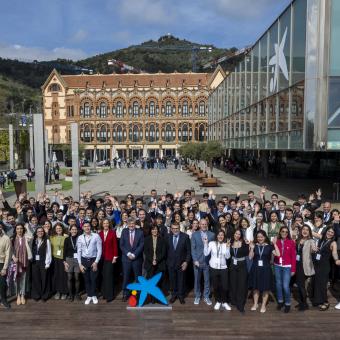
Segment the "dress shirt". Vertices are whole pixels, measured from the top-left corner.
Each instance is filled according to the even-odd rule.
[[[86,235],[85,233],[78,237],[77,244],[78,263],[81,264],[81,258],[96,258],[95,262],[98,264],[101,258],[102,252],[102,243],[101,239],[99,235],[95,233],[91,233],[90,235]]]
[[[209,265],[211,268],[218,269],[225,269],[227,268],[227,264],[226,260],[230,258],[230,248],[226,246],[226,243],[222,243],[222,244],[215,241],[212,241],[208,243],[210,244],[205,243],[204,246],[204,255],[207,256],[211,255],[210,262],[209,260]]]

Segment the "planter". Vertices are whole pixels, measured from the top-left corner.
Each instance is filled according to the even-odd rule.
[[[60,183],[56,183],[54,184],[47,184],[46,187],[46,191],[62,190],[62,184]]]
[[[73,177],[71,176],[65,176],[65,181],[70,182],[74,181],[73,180]],[[79,180],[82,181],[87,181],[87,176],[79,176]]]

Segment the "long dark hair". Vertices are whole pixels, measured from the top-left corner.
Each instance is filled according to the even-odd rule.
[[[26,229],[23,223],[17,223],[15,227],[15,230],[14,234],[12,238],[12,246],[14,247],[16,237],[17,239],[17,234],[16,230],[18,226],[21,226],[23,229],[23,235],[25,234],[26,230]]]
[[[225,242],[226,240],[226,236],[225,232],[221,229],[219,229],[215,235],[215,241],[218,242],[218,235],[219,233],[223,233],[224,237],[222,242]]]
[[[36,241],[37,237],[38,239],[37,235],[37,231],[40,229],[44,230],[43,231],[43,235],[42,239],[44,242],[47,238],[47,236],[43,227],[42,226],[38,226],[34,233],[34,236],[33,241]]]
[[[332,229],[334,233],[334,235],[330,241],[332,243],[334,241],[335,237],[335,231],[333,226],[328,226],[324,231],[321,239],[319,239],[318,244],[319,245],[320,243],[325,241],[326,239],[326,235],[329,230]]]
[[[309,233],[309,239],[312,239],[313,237],[312,231],[309,225],[305,224],[304,223],[299,232],[299,235],[296,241],[297,245],[300,242],[303,237],[302,236],[302,230],[303,228],[307,228]]]
[[[267,234],[264,230],[260,230],[256,232],[255,238],[255,242],[257,242],[257,237],[260,233],[265,239],[265,243],[270,244],[270,241]]]
[[[287,229],[287,239],[289,239],[290,241],[291,237],[290,232],[288,227],[284,225],[285,226],[281,226],[279,230],[278,237],[276,238],[281,239],[282,239],[281,235],[281,231],[284,229]]]
[[[244,241],[243,234],[241,230],[242,229],[237,229],[233,232],[232,241],[232,245],[235,241],[235,233],[238,232],[240,233],[240,238],[239,240],[242,244]]]

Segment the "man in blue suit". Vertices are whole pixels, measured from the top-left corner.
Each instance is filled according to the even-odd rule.
[[[167,249],[167,264],[169,276],[171,295],[170,303],[174,303],[178,297],[181,304],[185,303],[184,297],[185,293],[185,273],[187,269],[188,264],[191,258],[190,240],[187,234],[180,232],[180,225],[173,223],[171,226],[171,232],[168,236],[166,241]]]
[[[212,303],[209,297],[210,293],[209,265],[207,259],[204,255],[204,241],[206,240],[209,242],[215,240],[215,234],[208,230],[208,223],[206,219],[200,219],[200,230],[193,233],[191,240],[191,252],[194,268],[194,289],[195,295],[194,304],[197,305],[199,304],[201,296],[201,277],[203,272],[204,282],[203,297],[206,304],[210,306]]]
[[[122,258],[123,280],[123,301],[127,301],[128,297],[128,292],[127,287],[131,272],[133,272],[135,282],[137,277],[142,275],[143,252],[144,244],[144,237],[142,229],[136,229],[136,222],[135,218],[131,217],[127,220],[128,228],[123,229],[120,240],[120,248],[122,252]]]

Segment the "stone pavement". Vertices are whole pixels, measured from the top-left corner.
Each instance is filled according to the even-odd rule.
[[[100,195],[107,191],[113,194],[121,197],[130,193],[136,196],[143,195],[148,195],[153,188],[157,190],[160,195],[166,192],[176,193],[177,191],[182,192],[186,189],[194,189],[197,195],[201,195],[205,192],[209,192],[210,188],[202,188],[199,183],[186,171],[175,170],[171,165],[169,169],[163,170],[156,169],[144,170],[137,168],[132,168],[114,169],[107,173],[100,173],[88,176],[88,181],[81,185],[81,192],[90,191],[95,195]],[[266,180],[260,179],[247,173],[236,176],[214,168],[213,173],[221,182],[221,186],[216,188],[212,188],[214,194],[219,195],[225,194],[232,197],[239,191],[242,193],[242,197],[246,197],[246,193],[250,190],[254,191],[256,196],[258,196],[262,185],[266,185],[268,191],[266,195],[269,199],[272,192],[279,193],[279,197],[285,199],[289,205],[295,200],[298,194],[303,193],[307,195],[315,190],[319,187],[326,188],[325,198],[331,198],[330,189],[331,185],[330,181],[324,181],[309,179],[289,179],[271,178]],[[12,194],[9,199],[12,202],[16,197]],[[73,194],[70,190],[64,194]]]

